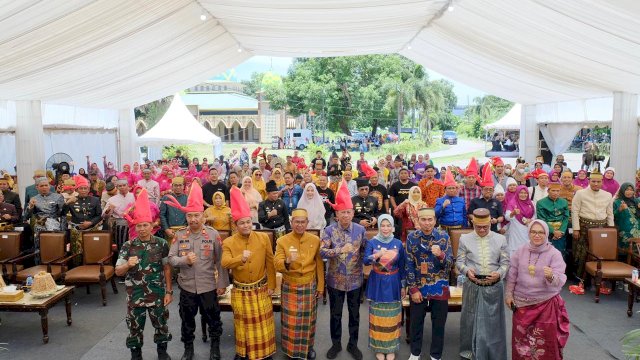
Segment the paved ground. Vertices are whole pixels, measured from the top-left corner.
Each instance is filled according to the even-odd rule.
[[[0,328],[0,343],[8,343],[8,351],[0,352],[0,359],[82,359],[90,360],[113,359],[126,359],[130,356],[124,345],[126,334],[124,290],[118,295],[108,294],[109,305],[102,308],[98,289],[94,287],[91,295],[87,295],[83,289],[77,290],[74,296],[73,325],[66,327],[64,306],[56,306],[50,312],[49,334],[50,342],[46,346],[41,342],[40,321],[38,315],[33,313],[2,313],[2,324]],[[619,339],[627,332],[638,327],[639,313],[629,319],[626,314],[626,293],[620,289],[612,295],[604,297],[598,305],[593,302],[593,291],[583,296],[577,296],[564,292],[571,323],[571,335],[565,351],[565,359],[586,360],[623,359]],[[319,305],[316,347],[321,360],[330,346],[329,325],[329,306]],[[447,321],[444,359],[458,359],[457,355],[459,331],[459,313],[450,313]],[[175,301],[170,308],[170,328],[174,337],[169,346],[169,352],[173,359],[179,359],[182,352],[182,345],[180,341],[180,322]],[[232,359],[234,354],[232,314],[223,312],[224,332],[222,350],[223,359]],[[361,317],[359,345],[365,355],[365,359],[373,359],[374,355],[367,348],[367,305],[363,304],[360,310]],[[153,335],[149,322],[145,334],[147,342],[144,348],[145,359],[156,359],[155,347],[151,342]],[[208,345],[196,337],[196,352],[198,360],[208,358]],[[426,320],[424,351],[428,351],[430,335],[430,322]],[[409,355],[408,345],[402,342],[398,359],[407,359]],[[344,350],[338,357],[339,360],[351,359]],[[346,346],[347,339],[345,322],[342,340]],[[279,314],[276,314],[276,328],[279,337]],[[510,315],[508,315],[508,330],[510,335]],[[285,359],[279,352],[275,359]],[[636,310],[640,310],[639,303]]]

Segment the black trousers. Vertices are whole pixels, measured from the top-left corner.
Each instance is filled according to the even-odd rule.
[[[210,335],[212,339],[221,337],[222,331],[222,324],[220,314],[220,310],[216,290],[200,294],[193,293],[180,289],[179,313],[181,318],[181,341],[184,343],[193,343],[195,336],[194,336],[196,325],[195,318],[200,308],[201,314],[208,326]]]
[[[412,301],[410,305],[411,320],[410,333],[410,345],[411,353],[416,356],[421,354],[422,348],[424,325],[424,320],[427,312],[431,311],[432,335],[430,352],[430,356],[436,359],[441,359],[443,349],[445,325],[448,313],[448,300],[425,300],[421,303],[415,303]]]
[[[349,344],[355,346],[356,346],[358,341],[359,319],[360,298],[361,288],[358,288],[347,292],[328,287],[329,300],[330,304],[330,324],[331,338],[333,343],[340,343],[342,334],[342,317],[344,300],[346,294],[347,302],[347,307],[349,315],[349,321],[348,325],[349,331]]]

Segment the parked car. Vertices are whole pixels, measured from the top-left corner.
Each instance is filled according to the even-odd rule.
[[[443,144],[457,145],[457,133],[454,131],[448,130],[443,132],[441,140]]]

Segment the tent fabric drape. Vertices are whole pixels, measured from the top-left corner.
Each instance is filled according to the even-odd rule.
[[[541,125],[539,128],[550,150],[554,157],[559,154],[563,153],[568,149],[576,135],[583,125],[578,123],[567,123],[563,124],[549,124]]]

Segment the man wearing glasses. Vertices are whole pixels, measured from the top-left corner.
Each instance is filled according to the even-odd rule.
[[[491,231],[491,215],[488,209],[478,208],[473,213],[473,223],[474,231],[461,236],[456,262],[456,267],[460,274],[465,275],[467,280],[463,285],[460,339],[460,357],[467,359],[490,359],[507,360],[506,323],[503,303],[504,293],[504,288],[502,280],[506,275],[509,265],[509,256],[507,242],[505,236]]]

